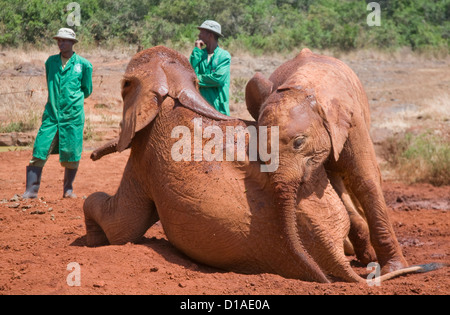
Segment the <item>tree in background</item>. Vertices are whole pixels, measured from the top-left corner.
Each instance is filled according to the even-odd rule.
[[[226,38],[222,42],[224,46],[242,48],[255,53],[287,51],[300,47],[307,46],[311,48],[346,50],[376,47],[380,49],[392,49],[408,46],[415,50],[428,49],[436,49],[448,51],[450,32],[450,0],[377,0],[381,8],[381,26],[367,26],[366,19],[368,14],[367,5],[370,1],[356,0],[350,1],[328,0],[245,0],[237,1],[217,0],[76,0],[81,9],[81,25],[73,27],[85,45],[115,45],[132,44],[147,47],[163,44],[179,47],[191,43],[197,34],[197,25],[207,19],[213,19],[221,23]],[[61,26],[67,26],[67,16],[71,13],[66,9],[71,0],[0,0],[0,45],[16,47],[25,44],[40,45],[44,46],[51,43],[51,37]]]

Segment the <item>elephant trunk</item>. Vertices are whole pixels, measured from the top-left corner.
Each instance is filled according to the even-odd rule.
[[[276,206],[280,215],[282,230],[282,239],[288,252],[287,255],[288,259],[293,259],[298,270],[292,271],[293,273],[300,274],[300,278],[309,281],[328,283],[329,281],[320,268],[308,253],[303,245],[298,233],[297,224],[296,208],[297,192],[298,185],[276,181],[272,183],[275,191],[276,201]]]
[[[117,146],[119,138],[117,138],[108,142],[102,146],[94,150],[91,154],[90,158],[94,161],[98,160],[104,156],[113,153],[117,152]]]
[[[119,138],[114,138],[116,139],[111,140],[102,146],[94,150],[91,154],[90,158],[94,161],[98,160],[104,156],[113,153],[118,152],[118,146]],[[130,142],[130,144],[126,149],[130,148],[131,144]]]

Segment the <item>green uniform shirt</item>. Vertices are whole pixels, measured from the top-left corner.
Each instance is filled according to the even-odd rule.
[[[190,62],[199,80],[199,89],[202,96],[214,107],[220,112],[226,115],[230,115],[229,104],[230,72],[231,55],[227,51],[222,49],[219,47],[216,48],[212,57],[208,63],[208,54],[206,48],[204,50],[195,47],[190,57]]]
[[[59,133],[58,145],[52,153],[59,153],[61,162],[78,162],[81,158],[83,139],[83,131],[85,119],[84,106],[84,99],[88,97],[92,91],[92,63],[74,53],[63,70],[60,54],[49,57],[45,64],[48,90],[48,98],[42,118],[42,124],[38,132],[35,142],[32,156],[46,161],[51,144],[57,132]]]

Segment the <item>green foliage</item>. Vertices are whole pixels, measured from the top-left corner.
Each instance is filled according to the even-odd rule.
[[[446,185],[450,184],[450,143],[441,137],[437,136],[430,132],[426,132],[422,134],[414,135],[408,132],[404,137],[398,138],[389,138],[385,145],[385,157],[389,164],[394,168],[401,178],[412,183],[417,182],[428,182],[437,186]]]
[[[0,133],[22,132],[33,131],[36,127],[36,122],[34,121],[25,121],[19,120],[21,121],[17,121],[11,122],[7,124],[0,123]]]
[[[145,47],[163,44],[181,45],[193,42],[198,33],[197,26],[206,19],[213,19],[221,23],[225,37],[222,41],[223,45],[248,50],[254,53],[281,52],[307,46],[311,48],[347,50],[363,48],[393,49],[409,45],[413,50],[436,49],[448,51],[450,32],[450,0],[377,0],[381,7],[381,26],[368,26],[366,22],[368,14],[367,5],[371,0],[243,0],[239,1],[215,0],[75,0],[81,5],[81,26],[74,28],[84,45],[111,45],[111,43],[139,44]],[[52,43],[52,37],[60,27],[66,27],[67,16],[71,13],[65,8],[72,0],[0,0],[0,46],[19,46],[25,43],[44,45]]]

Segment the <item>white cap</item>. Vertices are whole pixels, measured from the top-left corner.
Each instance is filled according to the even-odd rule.
[[[76,43],[79,41],[76,39],[76,35],[74,31],[72,29],[66,28],[60,28],[58,32],[53,38],[56,39],[66,39],[74,41]]]
[[[221,33],[221,26],[218,22],[211,20],[207,20],[203,22],[201,26],[198,27],[198,29],[202,29],[213,32],[214,33],[222,37],[224,36]]]

